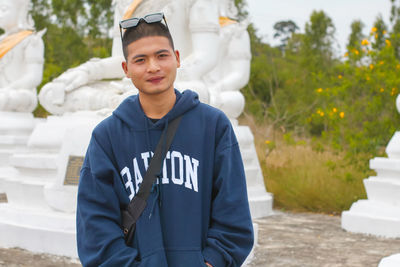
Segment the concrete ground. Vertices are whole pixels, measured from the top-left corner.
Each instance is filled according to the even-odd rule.
[[[259,232],[260,236],[256,250],[255,257],[248,267],[274,266],[275,267],[340,267],[376,267],[382,258],[396,253],[400,253],[400,238],[392,239],[382,238],[361,234],[355,234],[344,231],[341,227],[341,218],[338,216],[332,216],[320,214],[306,213],[289,213],[275,212],[275,215],[257,220],[256,221],[259,225]]]
[[[286,213],[275,211],[275,215],[256,220],[259,225],[259,239],[253,260],[247,267],[260,267],[269,266],[278,267],[282,266],[289,267],[359,267],[376,267],[382,258],[400,252],[400,239],[388,239],[358,234],[348,233],[340,228],[340,216],[333,216],[309,213]],[[0,249],[0,267],[72,267],[80,266],[79,261],[66,258],[42,254],[35,254],[19,249]]]

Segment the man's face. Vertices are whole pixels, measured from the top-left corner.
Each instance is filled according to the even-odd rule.
[[[16,0],[0,0],[0,28],[3,28],[4,30],[8,30],[17,25],[18,17],[17,6],[12,2]]]
[[[169,90],[174,90],[174,83],[176,76],[177,69],[180,65],[179,52],[173,50],[167,38],[162,36],[148,36],[140,39],[128,45],[128,54],[127,61],[122,63],[122,66],[127,77],[131,79],[133,83],[140,93],[150,95],[155,95],[160,94]]]

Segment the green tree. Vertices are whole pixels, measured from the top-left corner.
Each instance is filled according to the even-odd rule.
[[[376,19],[374,23],[374,25],[371,31],[371,35],[374,37],[372,43],[372,47],[375,49],[380,50],[385,46],[385,42],[387,35],[387,26],[384,21],[382,17],[382,16],[379,15]]]
[[[312,52],[320,54],[321,56],[325,56],[332,57],[332,45],[334,40],[335,28],[331,19],[324,11],[313,11],[310,18],[310,21],[306,23],[305,28],[305,43],[308,49],[310,49]]]
[[[390,21],[392,25],[392,30],[390,34],[390,39],[394,48],[396,55],[397,58],[400,59],[400,1],[395,0],[391,0],[391,12]]]
[[[274,38],[279,38],[281,42],[280,46],[279,46],[283,51],[286,48],[288,41],[291,37],[299,28],[296,24],[296,23],[291,20],[286,20],[288,21],[280,21],[274,24],[274,28],[275,32],[274,34]]]
[[[356,20],[352,22],[351,27],[351,34],[350,34],[347,46],[347,50],[349,51],[353,49],[357,49],[360,50],[362,41],[365,37],[365,36],[362,32],[363,29],[365,25],[360,20]]]

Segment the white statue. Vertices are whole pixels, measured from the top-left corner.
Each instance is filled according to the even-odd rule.
[[[219,17],[221,12],[219,2],[212,0],[135,0],[115,0],[113,3],[115,7],[113,45],[112,56],[104,59],[93,59],[75,68],[71,69],[43,87],[39,95],[39,99],[42,105],[53,114],[62,114],[69,111],[86,110],[98,110],[102,108],[115,108],[127,95],[136,93],[135,88],[127,79],[123,79],[124,75],[121,66],[123,59],[119,28],[118,23],[123,17],[141,17],[149,13],[164,12],[175,44],[175,48],[180,51],[181,59],[181,69],[179,70],[176,84],[179,89],[191,88],[198,92],[203,102],[209,102],[209,91],[203,79],[205,75],[214,69],[218,60],[220,33]],[[98,82],[105,79],[115,79],[118,81],[106,82]]]
[[[4,34],[0,36],[0,111],[32,112],[37,105],[37,97],[36,88],[40,83],[42,79],[44,56],[44,45],[41,37],[44,33],[44,31],[37,33],[33,31],[34,27],[32,19],[28,14],[29,0],[0,0],[0,28],[4,29]]]
[[[210,104],[223,110],[231,120],[235,120],[243,111],[245,103],[244,97],[240,91],[249,81],[251,59],[250,38],[247,30],[248,22],[244,21],[239,23],[230,18],[237,18],[238,12],[233,1],[227,0],[220,0],[221,5],[220,9],[222,12],[220,18],[221,31],[220,34],[220,45],[218,63],[214,69],[206,75],[205,80],[208,86],[210,93]]]

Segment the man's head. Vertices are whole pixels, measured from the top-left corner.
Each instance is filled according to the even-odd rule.
[[[156,14],[151,14],[142,18],[135,18],[128,20],[127,19],[125,24],[129,26],[129,22],[130,23],[137,26],[129,27],[127,28],[122,36],[122,43],[123,51],[125,59],[127,59],[128,53],[127,49],[128,45],[135,41],[145,37],[152,36],[163,36],[167,38],[173,50],[175,51],[172,37],[168,28],[165,23],[164,25],[161,20],[165,16],[161,13]],[[155,22],[147,23],[146,17],[150,16],[150,22],[155,16],[155,19],[160,21]],[[123,29],[123,25],[124,21],[120,23],[120,24]],[[133,20],[130,22],[128,21]]]
[[[123,69],[127,77],[130,78],[140,93],[149,94],[158,94],[169,90],[173,90],[173,86],[176,76],[177,69],[180,65],[179,52],[174,50],[173,41],[168,29],[162,22],[149,22],[139,18],[131,27],[127,27],[122,39],[124,54],[126,60],[122,64]]]

